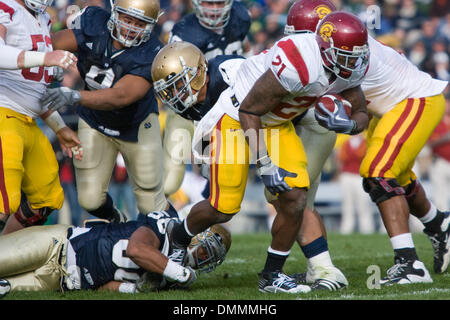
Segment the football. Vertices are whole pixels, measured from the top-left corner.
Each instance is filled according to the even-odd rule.
[[[341,101],[343,104],[346,112],[349,117],[351,116],[351,103],[343,98],[343,97],[337,94],[327,94],[320,97],[316,100],[315,106],[316,112],[324,116],[328,116],[319,105],[320,102],[327,110],[328,110],[333,114],[337,112],[338,108],[337,101]]]

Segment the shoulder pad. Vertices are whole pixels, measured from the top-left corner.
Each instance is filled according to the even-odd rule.
[[[111,15],[105,10],[99,7],[95,6],[86,7],[83,11],[84,11],[80,17],[80,25],[83,33],[89,36],[95,36],[104,34],[105,32],[109,33],[109,30],[107,28],[107,22]]]
[[[139,65],[152,64],[154,58],[163,46],[156,33],[152,33],[149,40],[143,44],[138,47],[136,47],[131,58],[133,61],[133,63]]]
[[[231,12],[231,15],[235,15],[238,19],[239,21],[249,23],[251,22],[251,17],[250,17],[248,8],[241,2],[239,1],[234,1]]]
[[[209,36],[203,27],[199,23],[195,15],[192,13],[186,16],[179,21],[174,26],[172,30],[172,34],[184,41],[189,42],[201,48],[203,45],[203,43],[209,39]]]

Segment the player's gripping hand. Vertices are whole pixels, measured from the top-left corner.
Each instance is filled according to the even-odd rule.
[[[315,117],[319,124],[324,127],[332,131],[339,133],[349,134],[355,129],[356,125],[356,121],[350,119],[348,115],[342,102],[337,100],[334,100],[338,109],[334,112],[329,111],[327,107],[322,103],[318,102],[315,109]]]
[[[53,66],[57,66],[62,68],[66,70],[70,68],[75,67],[78,59],[75,55],[67,51],[61,50],[54,50],[56,51],[48,52],[46,53],[44,59],[44,66],[49,67]]]
[[[81,162],[83,155],[83,150],[81,146],[81,143],[77,135],[73,130],[66,126],[58,131],[56,135],[61,147],[62,151],[65,153],[71,158],[73,157]]]
[[[266,155],[257,160],[256,167],[257,165],[257,170],[262,179],[262,180],[268,191],[275,195],[278,193],[288,191],[293,189],[284,181],[284,177],[297,177],[296,173],[289,172],[285,170],[274,165],[268,155]]]
[[[57,110],[64,106],[73,106],[77,104],[77,103],[81,101],[81,95],[79,91],[71,89],[67,87],[60,87],[58,88],[47,88],[46,92],[43,95],[40,101],[42,105],[48,105],[48,109],[53,110]]]

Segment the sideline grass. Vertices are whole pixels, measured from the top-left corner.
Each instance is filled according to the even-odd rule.
[[[10,293],[4,300],[129,300],[214,300],[218,301],[227,300],[450,300],[450,275],[449,271],[441,275],[434,274],[432,265],[433,253],[430,241],[424,234],[418,233],[413,235],[418,254],[432,275],[434,283],[386,287],[371,290],[366,286],[369,275],[366,268],[371,265],[379,266],[383,278],[387,269],[393,265],[393,253],[387,235],[378,234],[368,235],[355,234],[351,235],[342,235],[330,233],[328,237],[329,247],[334,264],[343,271],[349,282],[349,288],[336,292],[315,292],[299,295],[277,294],[268,294],[260,293],[257,289],[257,274],[262,268],[265,261],[267,248],[270,242],[270,234],[257,234],[234,235],[230,251],[225,262],[212,273],[200,275],[197,281],[189,291],[172,291],[135,295],[89,291],[67,292],[63,294],[54,292],[34,292]],[[306,263],[299,247],[295,244],[283,270],[288,274],[306,271]]]

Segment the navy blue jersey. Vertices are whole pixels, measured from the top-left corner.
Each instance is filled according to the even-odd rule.
[[[152,34],[147,42],[139,46],[120,50],[113,48],[111,35],[107,25],[110,15],[107,11],[95,6],[86,8],[81,15],[74,22],[74,27],[73,31],[77,41],[78,49],[78,60],[77,67],[85,83],[85,90],[95,90],[113,87],[115,83],[127,74],[139,76],[144,78],[151,83],[151,66],[154,58],[162,46],[156,35]],[[152,112],[158,113],[158,106],[152,89],[151,88],[143,98],[128,106],[118,109],[109,111],[95,110],[83,107],[78,108],[79,115],[93,128],[107,135],[128,141],[137,141],[137,134],[140,123]]]
[[[242,46],[250,27],[251,21],[248,11],[243,3],[234,1],[233,5],[230,12],[230,19],[224,30],[221,34],[201,26],[197,18],[194,13],[188,14],[175,24],[172,30],[172,37],[171,41],[184,41],[189,42],[197,46],[205,55],[208,60],[213,58],[218,55],[243,54]]]
[[[139,276],[143,274],[145,270],[136,265],[131,259],[126,256],[126,251],[130,237],[139,227],[143,226],[152,230],[157,236],[160,241],[160,247],[158,248],[163,254],[167,254],[168,248],[168,241],[165,234],[167,223],[170,219],[178,219],[178,214],[173,212],[160,211],[150,213],[137,221],[132,221],[120,224],[111,223],[107,223],[94,226],[86,232],[74,237],[70,238],[70,242],[76,254],[76,261],[77,265],[80,269],[82,289],[95,289],[113,280],[122,281],[132,281],[137,280]]]

